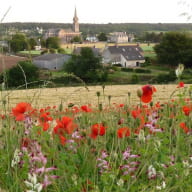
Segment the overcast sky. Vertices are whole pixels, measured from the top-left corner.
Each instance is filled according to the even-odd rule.
[[[45,22],[68,23],[72,23],[72,19],[74,14],[74,9],[76,5],[79,21],[81,23],[192,23],[192,20],[187,20],[187,18],[183,16],[180,16],[180,14],[187,11],[187,12],[192,14],[192,8],[191,10],[192,3],[185,3],[187,4],[180,3],[181,0],[116,0],[73,0],[31,0],[1,0],[0,7],[0,21],[10,6],[12,7],[2,22]],[[186,2],[190,2],[189,0],[185,0]]]

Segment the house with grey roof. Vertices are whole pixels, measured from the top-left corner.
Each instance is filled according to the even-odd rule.
[[[101,49],[97,48],[95,46],[91,47],[88,48],[92,48],[91,49],[93,52],[94,56],[98,57],[101,56]],[[73,54],[80,55],[82,47],[76,47],[73,52]]]
[[[64,63],[66,63],[71,57],[70,55],[62,54],[43,54],[45,55],[38,56],[33,58],[33,62],[35,66],[36,65],[39,68],[43,69],[56,70],[61,70],[63,67]]]
[[[109,46],[105,48],[102,55],[103,57],[103,63],[106,64],[121,64],[122,67],[139,67],[141,63],[145,63],[145,59],[143,55],[143,50],[137,45],[130,45],[124,46],[116,45],[114,46]]]

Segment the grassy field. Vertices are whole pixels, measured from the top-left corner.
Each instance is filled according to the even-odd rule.
[[[5,100],[9,108],[20,102],[28,102],[35,106],[44,106],[51,105],[49,106],[58,105],[62,102],[64,106],[68,105],[69,103],[73,103],[77,105],[81,105],[89,103],[92,104],[97,104],[97,99],[96,92],[100,91],[101,95],[102,95],[103,91],[102,86],[89,86],[87,90],[84,86],[80,87],[73,87],[53,88],[49,88],[33,89],[25,90],[3,91],[1,94],[1,100],[3,101]],[[104,95],[105,96],[101,96],[100,100],[103,104],[108,104],[108,96],[111,95],[111,103],[120,103],[128,101],[128,92],[132,93],[131,94],[131,103],[139,103],[139,99],[136,94],[137,89],[142,85],[105,85]],[[157,91],[154,96],[154,102],[159,101],[166,101],[170,96],[175,89],[176,91],[176,84],[169,84],[167,85],[155,85]]]
[[[63,48],[64,48],[67,54],[71,54],[76,47],[94,47],[102,49],[106,48],[104,47],[107,46],[112,46],[116,45],[114,43],[98,42],[96,43],[91,43],[75,44],[64,44],[60,46]],[[140,47],[143,49],[144,53],[144,56],[149,57],[154,57],[157,55],[154,52],[154,48],[153,50],[154,44],[150,44],[150,45],[143,43],[141,45],[140,43]],[[41,51],[37,51],[34,50],[30,51],[21,51],[18,53],[23,54],[40,55]],[[118,44],[121,45],[136,45],[136,43],[127,43],[125,44]]]
[[[34,50],[30,51],[21,51],[18,53],[25,54],[38,55],[40,55],[41,51],[37,50]]]

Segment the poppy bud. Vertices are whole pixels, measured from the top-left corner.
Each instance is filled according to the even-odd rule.
[[[137,96],[140,97],[143,95],[143,90],[139,88],[137,91]]]

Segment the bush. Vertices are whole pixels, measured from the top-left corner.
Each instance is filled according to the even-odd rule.
[[[132,84],[136,84],[139,83],[139,78],[137,74],[133,74],[131,78],[131,82]]]
[[[52,54],[56,53],[56,49],[52,48],[51,49],[50,47],[49,52]]]
[[[113,66],[110,68],[115,71],[121,71],[121,67]]]
[[[176,79],[175,71],[170,71],[169,74],[160,74],[155,78],[151,81],[154,83],[166,83],[175,81]]]
[[[26,78],[27,83],[33,82],[34,81],[38,81],[39,79],[39,77],[38,68],[33,64],[29,61],[22,61],[18,63],[18,64],[7,71],[7,81],[8,87],[15,87],[20,86],[25,84],[25,76]]]
[[[65,49],[61,48],[60,47],[57,51],[58,53],[65,54],[66,53]]]
[[[113,64],[113,66],[120,67],[121,67],[123,66],[119,63],[117,64]]]
[[[41,55],[46,54],[44,53],[48,53],[48,49],[43,50],[41,51]]]
[[[50,79],[50,81],[56,84],[62,84],[63,86],[63,84],[78,83],[79,81],[73,77],[69,75],[70,76],[65,76],[67,75],[63,76],[57,77]]]
[[[121,70],[121,71],[128,72],[134,72],[134,69],[132,68],[126,68],[122,67]]]
[[[140,73],[151,73],[151,70],[147,69],[137,68],[133,70],[135,71],[133,72]]]

